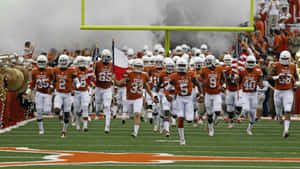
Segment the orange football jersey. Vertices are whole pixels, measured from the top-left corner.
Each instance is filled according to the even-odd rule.
[[[233,92],[239,90],[239,79],[238,75],[234,72],[232,71],[232,67],[231,69],[226,71],[225,74],[226,78],[225,76],[226,82],[226,89],[228,89],[228,90]],[[234,78],[234,76],[237,76],[237,78]]]
[[[144,72],[140,73],[133,72],[131,71],[132,72],[127,72],[124,74],[124,78],[128,78],[127,82],[126,83],[126,89],[127,99],[130,100],[135,100],[141,98],[142,98],[143,94],[144,83],[148,82],[149,80],[149,76],[145,73]]]
[[[168,91],[166,87],[169,85],[170,81],[170,74],[167,73],[166,70],[164,70],[160,72],[159,75],[159,80],[161,84],[162,82],[164,89],[164,94],[167,95],[174,95],[176,94],[175,90],[169,91]]]
[[[280,76],[280,78],[279,79],[275,81],[275,89],[280,90],[288,90],[292,88],[295,81],[294,79],[294,75],[296,71],[296,66],[295,64],[291,64],[287,66],[285,66],[281,64],[278,62],[277,62],[272,65],[276,72],[275,76]]]
[[[210,94],[219,94],[222,85],[221,83],[221,79],[223,71],[222,67],[218,66],[216,66],[214,70],[209,69],[211,68],[206,67],[202,68],[200,73],[201,75],[201,79],[204,87],[205,93]]]
[[[112,83],[112,72],[113,66],[111,62],[108,64],[106,65],[102,63],[104,62],[98,62],[97,61],[95,70],[96,82],[96,87],[103,88],[105,88],[106,89],[111,87]]]
[[[88,89],[88,69],[82,70],[80,68],[76,68],[75,70],[77,75],[77,77],[80,83],[80,87],[75,90],[79,91],[87,91]]]
[[[195,73],[190,71],[184,74],[183,75],[176,72],[171,75],[170,76],[170,82],[175,86],[176,94],[182,96],[190,96],[192,94],[193,84],[193,79],[195,79],[196,81]]]
[[[246,69],[240,72],[241,83],[241,87],[243,90],[243,92],[256,92],[256,91],[258,84],[258,80],[262,78],[263,74],[261,70],[257,67],[253,69],[252,72],[248,72],[248,70]]]
[[[159,75],[159,73],[164,69],[160,69],[154,68],[153,70],[152,68],[151,75],[151,81],[149,85],[150,87],[151,88],[158,85]]]
[[[43,70],[37,69],[39,68],[34,68],[31,73],[32,78],[30,86],[31,91],[32,90],[36,87],[36,90],[39,92],[47,94],[50,94],[50,86],[51,82],[53,79],[53,72],[52,68],[48,68],[48,67]]]
[[[54,71],[56,83],[55,86],[57,92],[66,93],[67,93],[71,92],[73,83],[73,77],[77,76],[76,75],[76,72],[74,68],[70,67],[66,69],[62,69],[59,67],[55,67],[53,73]]]

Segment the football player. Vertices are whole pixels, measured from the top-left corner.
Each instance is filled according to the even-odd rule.
[[[271,78],[275,81],[274,102],[276,113],[279,117],[281,117],[283,111],[285,114],[284,128],[283,137],[287,138],[289,135],[290,118],[292,110],[294,99],[294,95],[293,88],[296,88],[295,83],[298,79],[297,71],[296,69],[296,65],[291,63],[291,55],[289,51],[283,51],[280,55],[279,62],[277,62],[273,63],[272,67],[272,71]]]
[[[44,134],[43,121],[43,116],[42,118],[43,113],[47,114],[51,112],[52,99],[51,92],[51,83],[53,79],[52,72],[52,68],[48,67],[47,66],[48,60],[46,56],[42,55],[39,55],[37,59],[37,68],[32,69],[31,77],[30,92],[35,89],[36,89],[35,97],[35,101],[37,114],[37,121],[39,130],[39,134]]]
[[[77,73],[77,79],[78,77],[80,83],[80,87],[75,89],[74,107],[74,111],[76,114],[76,129],[79,130],[80,128],[80,114],[82,110],[83,126],[83,131],[86,132],[88,131],[88,109],[90,98],[88,90],[88,84],[89,84],[93,87],[95,86],[93,81],[93,77],[92,76],[88,76],[88,69],[85,67],[87,66],[86,59],[82,56],[77,56],[77,59],[78,67],[75,69]],[[89,79],[87,78],[90,77]]]
[[[73,82],[78,89],[80,85],[80,83],[77,77],[76,78],[76,73],[74,69],[70,67],[68,67],[69,65],[69,56],[65,55],[61,55],[58,60],[58,67],[54,68],[53,74],[54,78],[55,89],[56,89],[54,104],[54,110],[56,114],[59,114],[62,109],[64,123],[62,132],[61,136],[62,138],[66,136],[66,133],[69,121],[69,118],[71,110],[71,102],[72,104],[71,95],[72,90]]]
[[[134,114],[134,130],[132,134],[130,135],[135,138],[138,134],[139,129],[140,125],[140,116],[143,106],[143,88],[145,88],[148,93],[153,101],[154,101],[154,96],[153,98],[152,92],[148,84],[149,78],[147,74],[143,72],[144,68],[143,61],[140,59],[136,59],[133,64],[133,71],[125,73],[120,81],[116,80],[114,75],[113,78],[118,86],[120,86],[124,84],[126,84],[126,100],[127,98],[125,109],[126,112],[133,112]]]
[[[157,91],[162,92],[161,89],[162,87],[164,92],[159,94],[162,95],[161,100],[162,111],[163,125],[163,130],[160,132],[166,132],[166,136],[169,137],[170,133],[169,126],[170,126],[169,122],[170,116],[172,113],[172,117],[175,119],[177,118],[175,109],[176,105],[175,98],[176,92],[175,94],[175,89],[170,90],[167,90],[167,86],[168,86],[170,82],[170,78],[169,77],[175,70],[175,64],[172,59],[168,58],[166,58],[164,62],[165,68],[165,70],[161,71],[159,74],[159,82],[157,87],[158,87]],[[176,121],[174,121],[174,122],[176,126]]]
[[[104,132],[109,134],[110,130],[110,126],[111,114],[110,110],[112,98],[112,76],[113,66],[111,60],[112,60],[112,56],[111,52],[107,49],[104,49],[101,54],[101,61],[97,62],[95,66],[96,86],[95,94],[96,110],[96,115],[98,118],[101,109],[103,105],[103,111],[105,115],[105,127]]]
[[[206,67],[202,68],[200,74],[201,74],[201,78],[205,92],[205,105],[207,113],[208,120],[209,136],[214,136],[214,134],[213,121],[214,121],[213,117],[215,114],[215,122],[217,125],[217,121],[218,117],[221,113],[222,108],[221,105],[221,97],[220,93],[222,85],[224,81],[224,78],[223,71],[222,67],[214,65],[216,64],[215,57],[212,55],[208,55],[206,58]]]
[[[193,105],[192,94],[193,84],[197,86],[199,90],[200,91],[201,91],[199,82],[197,80],[194,72],[188,71],[188,63],[185,59],[179,58],[176,64],[176,72],[171,75],[170,76],[170,84],[167,90],[174,89],[175,87],[177,96],[176,97],[176,101],[178,110],[177,111],[178,131],[180,139],[180,145],[185,145],[186,143],[184,135],[184,119],[190,123],[192,123],[193,119]]]
[[[253,135],[252,130],[256,118],[257,104],[257,85],[261,88],[263,88],[262,77],[263,79],[263,74],[259,67],[256,64],[256,60],[255,56],[251,55],[247,57],[246,62],[246,68],[245,70],[240,72],[240,82],[241,87],[243,90],[243,108],[246,115],[249,114],[249,124],[247,130],[247,134],[249,135]]]

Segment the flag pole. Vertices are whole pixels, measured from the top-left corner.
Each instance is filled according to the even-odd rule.
[[[116,39],[112,38],[112,57],[113,71],[113,75],[115,75],[115,40]],[[115,104],[115,93],[116,95],[115,90],[115,82],[113,79],[113,104]]]

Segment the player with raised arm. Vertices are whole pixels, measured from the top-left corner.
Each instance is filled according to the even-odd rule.
[[[293,107],[294,98],[294,94],[293,89],[296,88],[295,84],[298,80],[297,70],[296,69],[296,65],[291,63],[291,55],[289,51],[283,51],[280,55],[279,62],[277,62],[273,63],[272,68],[272,73],[270,79],[274,80],[275,81],[274,102],[276,113],[280,118],[281,120],[282,112],[286,113],[285,114],[284,128],[283,137],[287,138],[289,135],[289,129],[292,109]]]
[[[126,93],[127,99],[126,103],[125,110],[127,113],[132,112],[134,113],[134,130],[132,134],[130,135],[135,138],[138,134],[139,129],[140,125],[140,115],[142,111],[143,105],[143,89],[145,88],[148,93],[153,101],[154,101],[154,99],[152,93],[148,84],[149,78],[147,74],[143,72],[144,68],[143,61],[140,59],[136,59],[133,64],[133,71],[125,73],[120,81],[116,80],[114,75],[113,78],[118,86],[120,86],[124,84],[126,84]]]
[[[62,109],[64,123],[61,136],[62,138],[66,136],[66,133],[69,121],[69,118],[71,110],[71,97],[73,82],[77,88],[80,86],[80,83],[77,77],[76,78],[76,73],[74,69],[70,67],[68,67],[69,65],[69,56],[65,55],[61,55],[58,60],[58,67],[54,68],[53,72],[55,88],[56,90],[54,102],[54,110],[56,114],[59,114]]]
[[[47,66],[48,60],[46,56],[42,55],[39,55],[37,59],[37,68],[32,69],[31,77],[30,90],[28,91],[36,90],[35,99],[36,108],[37,114],[37,121],[39,129],[39,134],[44,134],[43,119],[42,114],[43,116],[43,113],[47,114],[51,112],[52,99],[51,94],[51,86],[50,88],[53,79],[52,72],[52,68],[48,67]]]

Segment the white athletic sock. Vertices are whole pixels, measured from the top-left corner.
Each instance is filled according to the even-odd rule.
[[[44,131],[43,125],[43,121],[39,121],[38,124],[39,129],[40,131]]]
[[[76,115],[76,125],[80,126],[80,116]]]
[[[250,122],[248,125],[248,130],[252,130],[253,126],[252,122],[251,124]]]
[[[137,136],[139,129],[140,125],[134,125],[134,132]]]
[[[164,123],[163,118],[159,117],[160,126],[160,130],[161,132],[164,128]]]
[[[105,124],[106,128],[110,128],[111,112],[109,110],[105,110],[106,114],[105,112],[106,119],[106,123]]]
[[[152,109],[150,112],[148,109],[147,114],[147,118],[150,119],[152,118]]]
[[[285,120],[284,123],[284,132],[288,132],[289,131],[290,121],[289,120]]]
[[[88,120],[83,120],[83,128],[87,128],[88,126]]]
[[[178,131],[180,139],[184,139],[184,128],[178,128]]]
[[[169,132],[169,121],[164,121],[164,129],[167,131],[165,132]]]
[[[209,130],[213,130],[213,123],[208,123],[208,126]]]
[[[68,123],[64,123],[63,126],[63,132],[66,132],[68,127]]]
[[[154,117],[154,128],[157,129],[158,129],[159,123],[159,117],[160,116],[156,115]]]

